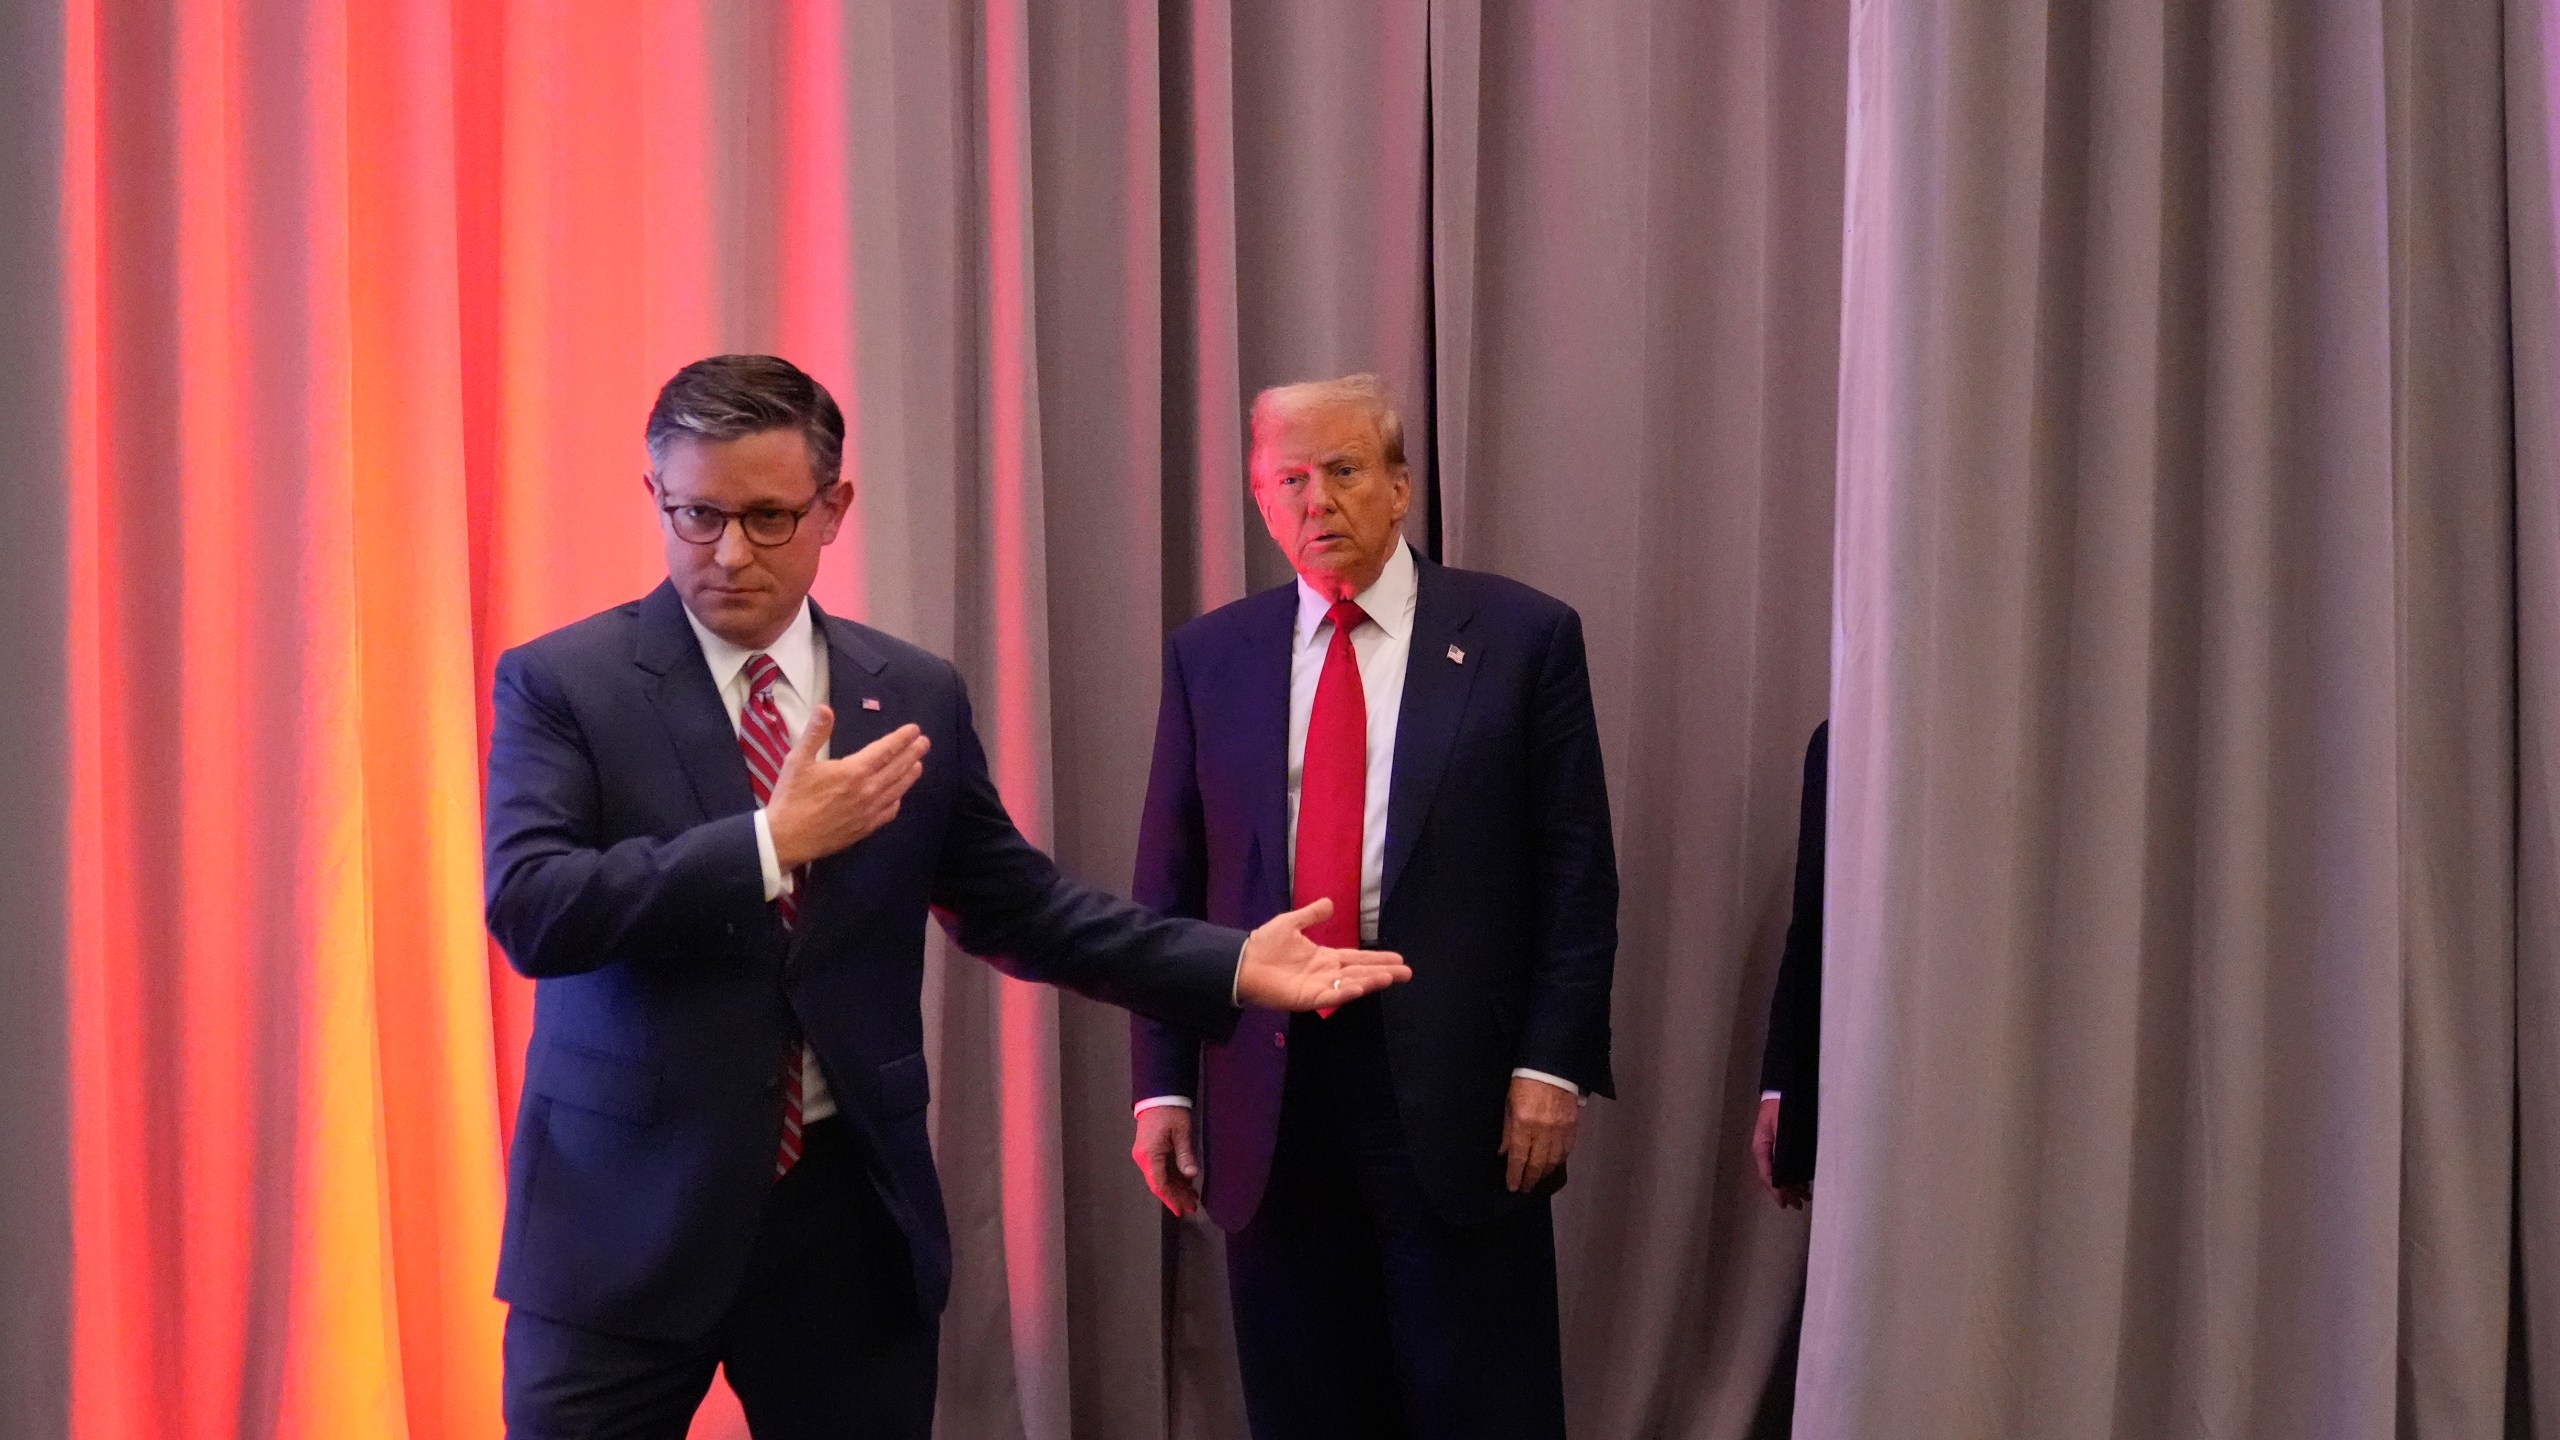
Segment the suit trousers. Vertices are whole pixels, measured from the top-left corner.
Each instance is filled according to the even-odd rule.
[[[1551,1207],[1541,1197],[1489,1222],[1460,1226],[1443,1221],[1415,1177],[1392,1084],[1380,1001],[1372,996],[1342,1008],[1329,1019],[1303,1013],[1292,1019],[1277,1146],[1268,1187],[1254,1218],[1227,1241],[1230,1285],[1248,1417],[1255,1440],[1553,1440],[1565,1434]],[[1489,1142],[1486,1165],[1500,1165]]]
[[[830,1117],[807,1128],[803,1158],[775,1185],[759,1222],[747,1277],[716,1329],[694,1340],[674,1341],[608,1335],[514,1309],[505,1324],[503,1402],[509,1440],[682,1440],[718,1368],[725,1367],[756,1440],[833,1440],[847,1436],[929,1440],[934,1405],[939,1321],[918,1304],[906,1243],[875,1189],[859,1140],[841,1118]]]

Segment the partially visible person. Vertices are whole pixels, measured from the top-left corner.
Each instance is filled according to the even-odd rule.
[[[1561,1437],[1564,1425],[1551,1193],[1563,1182],[1585,1097],[1611,1093],[1609,1015],[1618,894],[1607,799],[1579,617],[1566,604],[1503,577],[1439,566],[1413,553],[1398,529],[1412,499],[1399,420],[1374,376],[1265,390],[1251,408],[1250,484],[1257,509],[1298,579],[1196,619],[1171,635],[1134,893],[1165,912],[1228,921],[1265,907],[1333,901],[1324,943],[1391,945],[1410,959],[1412,983],[1318,1016],[1249,1011],[1230,1037],[1211,1039],[1143,1018],[1134,1023],[1135,1160],[1154,1193],[1177,1216],[1204,1207],[1224,1229],[1246,1408],[1257,1440]]]
[[[1808,1204],[1815,1172],[1819,1119],[1818,1071],[1820,1045],[1828,720],[1813,730],[1804,759],[1792,911],[1772,1000],[1762,1068],[1762,1094],[1752,1144],[1756,1169],[1765,1188],[1780,1205],[1794,1209]]]
[[[507,1303],[502,1391],[508,1433],[520,1440],[597,1436],[679,1438],[720,1367],[759,1439],[929,1436],[951,1245],[926,1128],[928,1086],[919,1001],[929,907],[964,948],[1019,976],[1067,986],[1212,1036],[1229,1033],[1242,1003],[1293,1010],[1350,1002],[1407,974],[1393,957],[1316,945],[1300,931],[1326,917],[1321,904],[1244,931],[1165,917],[1069,881],[1015,830],[990,779],[961,679],[950,663],[880,631],[820,612],[807,593],[851,499],[840,477],[843,417],[825,388],[784,360],[724,355],[686,366],[663,387],[648,420],[646,493],[663,533],[668,579],[647,595],[510,649],[497,664],[486,826],[487,924],[515,967],[537,981],[535,1021],[510,1163],[498,1293]]]

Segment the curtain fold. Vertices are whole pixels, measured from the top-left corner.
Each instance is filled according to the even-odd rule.
[[[2556,109],[2552,78],[2560,72],[2560,17],[2548,0],[2508,0],[2505,31],[2506,134],[2515,442],[2516,611],[2513,632],[2518,668],[2516,1091],[2517,1180],[2514,1198],[2518,1277],[2510,1432],[2536,1440],[2560,1440],[2560,1043],[2560,851],[2560,109]]]
[[[73,310],[70,571],[74,612],[71,1083],[74,1132],[113,1139],[73,1148],[72,1423],[79,1434],[438,1433],[490,1413],[495,1401],[496,1083],[479,917],[467,540],[459,500],[446,14],[441,6],[305,7],[223,3],[169,12],[74,6],[67,272]]]
[[[69,815],[68,704],[70,622],[62,540],[68,529],[68,290],[65,261],[67,85],[65,17],[57,8],[27,6],[0,10],[0,136],[0,192],[10,196],[0,221],[0,346],[12,361],[0,375],[0,412],[12,416],[14,461],[0,477],[0,503],[24,530],[24,552],[53,562],[0,567],[0,611],[11,618],[0,638],[0,735],[0,813],[9,816],[9,862],[0,872],[0,986],[11,999],[0,1013],[0,1053],[9,1056],[11,1082],[0,1099],[0,1293],[11,1298],[0,1318],[0,1433],[53,1438],[67,1429],[70,1246],[66,943]]]

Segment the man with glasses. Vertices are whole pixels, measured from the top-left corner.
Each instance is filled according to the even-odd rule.
[[[1245,932],[1159,916],[1071,882],[1015,831],[989,778],[962,682],[950,663],[878,631],[822,613],[807,594],[852,499],[840,476],[843,418],[824,387],[782,359],[723,355],[684,368],[662,388],[647,425],[648,493],[661,515],[669,580],[647,596],[511,649],[497,667],[487,818],[487,920],[514,966],[540,983],[514,1147],[497,1293],[509,1303],[503,1396],[512,1436],[679,1436],[722,1365],[757,1436],[928,1436],[950,1243],[928,1138],[920,992],[927,908],[937,911],[960,945],[1019,976],[1061,984],[1215,1037],[1232,1030],[1239,1004],[1297,1010],[1342,1003],[1407,977],[1394,956],[1317,945],[1301,932],[1328,912],[1312,905]]]

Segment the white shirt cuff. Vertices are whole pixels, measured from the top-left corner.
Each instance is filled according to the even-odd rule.
[[[1775,1089],[1771,1089],[1762,1091],[1760,1098],[1763,1100],[1782,1099],[1782,1092]]]
[[[781,869],[771,833],[768,813],[760,806],[754,814],[753,821],[763,882],[763,898],[769,903],[793,891],[792,878]]]
[[[1526,1068],[1515,1068],[1511,1073],[1516,1078],[1526,1078],[1542,1082],[1564,1090],[1579,1100],[1585,1099],[1579,1086],[1570,1081],[1548,1073]]]
[[[1244,945],[1240,947],[1231,983],[1230,1006],[1241,1008],[1241,974],[1245,951],[1250,946],[1250,936]]]
[[[1188,1109],[1192,1108],[1193,1102],[1189,1097],[1177,1095],[1165,1095],[1153,1097],[1139,1101],[1133,1107],[1133,1116],[1157,1107],[1178,1107]]]

